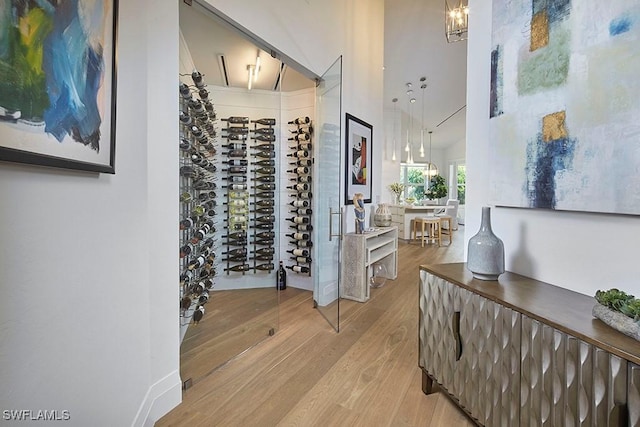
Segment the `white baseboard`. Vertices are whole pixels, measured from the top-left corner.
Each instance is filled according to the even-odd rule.
[[[176,370],[154,384],[149,388],[132,424],[133,427],[153,427],[156,421],[176,406],[182,401],[182,386],[179,371]]]

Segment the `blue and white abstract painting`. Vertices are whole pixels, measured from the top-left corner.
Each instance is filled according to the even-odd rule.
[[[113,0],[8,0],[0,2],[0,143],[2,147],[77,161],[108,165],[110,161],[112,94],[114,6]]]
[[[640,4],[634,0],[613,0],[605,2],[593,0],[493,0],[493,15],[489,115],[492,156],[491,179],[493,189],[492,200],[495,205],[577,211],[631,214],[640,214],[640,66]]]

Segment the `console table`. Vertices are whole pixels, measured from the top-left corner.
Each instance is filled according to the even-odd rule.
[[[591,315],[594,298],[509,272],[503,273],[497,282],[474,279],[464,263],[420,266],[419,364],[423,372],[423,391],[428,394],[434,381],[480,426],[640,426],[640,342],[619,333]]]
[[[397,278],[397,248],[398,230],[396,226],[377,228],[361,234],[347,233],[343,237],[340,288],[340,297],[362,302],[368,301],[370,294],[369,282],[372,275],[372,267],[374,263],[382,263],[386,268],[387,273],[385,277],[392,280]]]

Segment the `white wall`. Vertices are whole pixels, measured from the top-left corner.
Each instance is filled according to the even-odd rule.
[[[0,193],[4,202],[0,206],[0,292],[0,409],[68,410],[72,420],[64,425],[142,425],[148,414],[164,413],[181,399],[178,366],[177,241],[177,127],[175,118],[177,101],[177,2],[167,1],[120,2],[118,69],[118,94],[115,175],[85,173],[0,163]],[[7,425],[29,425],[24,421]]]
[[[640,294],[636,251],[637,243],[640,239],[640,227],[638,217],[584,213],[493,207],[492,212],[493,231],[505,242],[506,269],[592,296],[596,290],[617,287],[636,295]],[[470,7],[474,15],[471,21],[468,44],[467,117],[467,199],[465,236],[467,240],[476,233],[479,227],[481,206],[489,204],[490,192],[489,174],[485,170],[492,165],[488,153],[489,121],[488,117],[491,37],[491,2],[471,0]]]

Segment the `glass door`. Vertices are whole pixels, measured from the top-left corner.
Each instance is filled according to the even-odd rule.
[[[339,331],[340,267],[342,224],[342,212],[340,192],[342,151],[341,146],[341,102],[342,60],[340,56],[318,81],[316,92],[316,115],[315,130],[318,143],[315,173],[317,178],[315,186],[316,202],[314,212],[319,213],[315,216],[314,227],[317,241],[316,250],[314,293],[314,305],[337,332]]]

